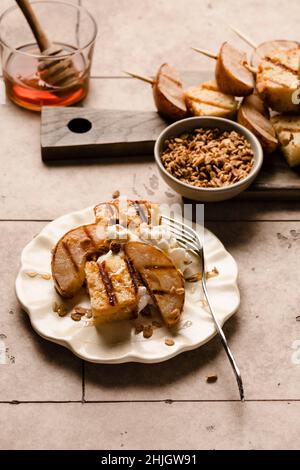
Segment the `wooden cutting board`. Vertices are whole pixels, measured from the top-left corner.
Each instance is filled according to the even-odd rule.
[[[141,112],[110,110],[100,110],[76,107],[65,108],[61,107],[44,107],[42,111],[41,132],[41,142],[42,158],[45,162],[66,160],[79,160],[96,159],[100,161],[118,158],[149,155],[153,155],[154,143],[159,134],[168,124],[155,112]]]
[[[100,110],[84,108],[73,108],[45,107],[42,112],[41,141],[42,158],[44,162],[76,160],[83,162],[90,159],[96,159],[102,161],[125,159],[132,157],[140,159],[153,155],[154,142],[159,134],[168,124],[155,112],[140,112],[109,110]],[[300,171],[290,169],[280,151],[271,156],[267,156],[261,172],[253,185],[238,197],[245,199],[300,199]]]

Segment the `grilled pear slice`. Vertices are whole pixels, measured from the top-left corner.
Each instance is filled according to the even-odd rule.
[[[153,95],[155,104],[160,115],[168,120],[175,121],[185,118],[188,114],[184,98],[184,94],[182,84],[177,70],[165,62],[159,69],[153,84]]]
[[[255,83],[253,73],[249,71],[246,65],[247,63],[247,57],[245,53],[231,46],[228,42],[224,42],[221,47],[218,55],[215,72],[216,81],[220,90],[224,93],[234,96],[246,96],[253,93]]]
[[[288,163],[291,167],[300,166],[300,119],[299,115],[286,114],[284,115],[277,115],[271,118],[273,124],[280,144],[280,148]]]
[[[91,224],[78,227],[66,233],[58,242],[54,248],[52,254],[52,264],[51,262],[52,276],[57,290],[62,297],[69,298],[73,297],[82,286],[85,280],[85,266],[86,260],[90,258],[94,255],[98,255],[108,250],[109,240],[99,239],[97,232],[97,224]]]
[[[269,55],[273,52],[277,50],[286,50],[295,48],[299,47],[300,43],[296,41],[286,40],[273,40],[264,42],[258,46],[254,49],[251,58],[251,63],[254,67],[258,67],[258,66],[262,59]]]
[[[242,102],[244,104],[250,106],[265,117],[266,119],[270,119],[270,114],[269,109],[265,102],[264,102],[256,92],[244,98]]]
[[[166,254],[154,246],[139,242],[128,242],[124,247],[126,255],[136,270],[140,275],[159,311],[165,323],[168,327],[172,327],[178,324],[183,308],[185,296],[184,281],[183,276]]]
[[[264,151],[268,154],[272,153],[277,147],[278,143],[274,129],[271,123],[267,117],[267,111],[261,99],[257,95],[252,95],[248,97],[245,97],[240,106],[238,113],[238,122],[255,134],[262,146]]]

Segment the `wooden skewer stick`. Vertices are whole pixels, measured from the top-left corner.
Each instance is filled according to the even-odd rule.
[[[152,79],[151,78],[140,75],[127,71],[122,71],[126,74],[132,77],[137,79],[148,83],[152,85],[153,85],[155,81]]]
[[[194,48],[192,47],[193,50],[206,56],[215,60],[219,59],[217,58],[219,57],[215,54],[209,51],[196,48]],[[254,67],[251,66],[248,62],[244,62],[243,65],[252,73],[256,74],[258,73],[258,69]]]
[[[192,47],[192,51],[193,50],[210,58],[217,60],[218,58],[219,57],[215,54],[209,51],[197,48]]]
[[[251,66],[248,62],[244,62],[243,64],[245,68],[247,68],[251,73],[256,74],[258,73],[258,68]]]
[[[251,47],[254,49],[258,48],[257,47],[257,45],[247,36],[239,30],[234,27],[230,25],[229,24],[229,28],[239,37]]]

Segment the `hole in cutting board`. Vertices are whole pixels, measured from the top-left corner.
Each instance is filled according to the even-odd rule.
[[[92,128],[92,124],[88,119],[82,118],[75,118],[70,121],[69,121],[68,125],[67,125],[70,131],[74,133],[87,133]]]

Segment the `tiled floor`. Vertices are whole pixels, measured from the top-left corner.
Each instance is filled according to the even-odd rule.
[[[0,425],[2,430],[1,447],[13,449],[44,448],[61,449],[148,449],[273,449],[275,444],[277,449],[299,449],[299,403],[275,402],[248,402],[243,404],[235,402],[210,402],[192,403],[185,402],[172,404],[160,403],[117,403],[55,404],[47,403],[39,404],[1,405]]]
[[[234,201],[206,206],[205,214],[207,225],[222,241],[238,262],[240,273],[239,282],[242,300],[240,310],[224,327],[241,368],[245,383],[246,403],[239,403],[235,381],[224,352],[217,338],[198,350],[183,354],[165,363],[153,365],[129,364],[113,366],[84,363],[67,350],[42,339],[32,329],[28,319],[15,298],[14,285],[22,248],[51,219],[110,197],[115,188],[132,196],[173,203],[181,201],[160,179],[153,161],[137,159],[126,162],[95,164],[46,165],[41,162],[39,137],[40,115],[23,111],[8,103],[0,104],[0,257],[0,291],[2,302],[0,310],[0,344],[7,349],[0,365],[0,448],[80,448],[84,449],[169,448],[245,449],[298,448],[300,443],[300,397],[299,388],[300,368],[297,346],[300,339],[299,306],[300,201]],[[238,24],[256,41],[271,38],[275,35],[293,38],[297,33],[298,1],[284,2],[280,0],[261,2],[254,0],[238,1],[130,0],[81,1],[92,11],[99,23],[99,38],[95,55],[91,92],[84,105],[97,108],[152,110],[151,88],[128,78],[121,78],[123,68],[150,74],[166,59],[185,70],[204,72],[212,64],[188,50],[192,44],[215,50],[223,39],[234,38],[226,23]],[[219,380],[214,384],[206,384],[205,376],[216,373]],[[13,0],[1,0],[1,10],[12,4]],[[288,7],[286,21],[280,20]]]

